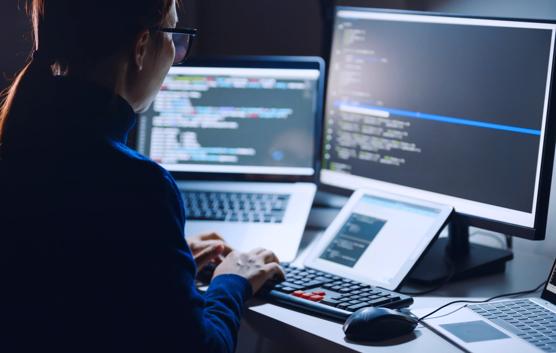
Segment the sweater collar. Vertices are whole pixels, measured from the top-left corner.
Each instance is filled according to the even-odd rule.
[[[129,103],[123,98],[112,91],[104,87],[92,82],[69,77],[57,77],[56,80],[59,91],[57,93],[68,99],[70,105],[78,107],[84,112],[85,119],[82,117],[72,117],[73,122],[86,130],[97,133],[117,142],[126,143],[129,133],[136,123],[137,115]]]

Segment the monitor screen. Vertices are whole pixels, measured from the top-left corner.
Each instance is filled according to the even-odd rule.
[[[317,69],[223,67],[206,66],[172,67],[151,107],[140,119],[138,137],[138,150],[171,171],[180,172],[299,175],[314,175],[317,119],[319,80],[321,72]]]
[[[460,213],[526,227],[534,227],[541,166],[541,158],[544,146],[554,46],[555,24],[374,11],[339,7],[336,14],[326,105],[321,183],[343,189],[374,188],[450,205]]]

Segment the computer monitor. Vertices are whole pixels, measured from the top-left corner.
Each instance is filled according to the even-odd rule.
[[[551,104],[556,24],[542,21],[467,17],[451,15],[338,7],[335,16],[326,103],[321,185],[334,190],[378,189],[451,205],[456,211],[451,230],[455,234],[448,243],[453,254],[475,256],[486,249],[468,252],[468,229],[470,225],[535,240],[544,239],[545,235],[554,152],[554,108]],[[512,255],[500,253],[494,258],[508,260]]]
[[[235,57],[199,58],[187,61],[183,66],[171,68],[153,104],[141,117],[138,128],[137,141],[138,150],[160,164],[181,179],[198,178],[206,179],[275,178],[281,181],[290,177],[296,180],[316,180],[319,162],[320,146],[319,141],[323,101],[324,71],[324,60],[316,57],[267,56],[263,57]]]

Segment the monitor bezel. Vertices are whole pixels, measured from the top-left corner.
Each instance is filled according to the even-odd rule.
[[[553,169],[556,137],[554,136],[556,127],[553,121],[556,117],[556,111],[552,104],[553,100],[554,83],[556,66],[555,59],[552,63],[552,72],[550,80],[544,143],[541,155],[541,165],[539,174],[538,196],[536,202],[536,211],[533,228],[511,223],[493,220],[475,215],[458,212],[456,208],[454,214],[460,223],[466,226],[471,226],[532,240],[544,240],[546,236],[547,221]],[[349,6],[336,6],[334,16],[333,25],[335,29],[338,11],[354,11],[397,14],[443,17],[503,21],[508,21],[528,23],[543,23],[556,25],[556,21],[544,19],[532,19],[465,15],[449,13],[430,12]],[[346,189],[322,183],[320,178],[323,168],[319,172],[319,186],[321,190],[346,196],[350,195],[354,190]],[[321,166],[324,161],[324,152],[321,156]],[[325,96],[324,106],[325,110],[328,97]],[[323,129],[326,123],[324,113],[323,118]],[[556,58],[554,51],[551,55]]]
[[[321,142],[324,107],[324,92],[326,73],[326,64],[323,58],[314,56],[198,56],[174,67],[216,67],[279,69],[309,69],[318,70],[320,74],[317,84],[317,102],[315,120],[315,130],[313,166],[314,171],[313,175],[265,174],[196,172],[182,171],[169,171],[176,180],[233,181],[289,182],[308,182],[317,183],[320,174],[321,160]],[[135,140],[139,132],[136,128]]]

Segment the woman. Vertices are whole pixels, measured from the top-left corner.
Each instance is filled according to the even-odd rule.
[[[160,166],[126,147],[127,134],[135,123],[136,113],[146,109],[152,101],[172,63],[182,60],[188,46],[175,48],[171,35],[177,22],[175,0],[33,0],[30,6],[34,33],[34,54],[9,91],[0,114],[0,238],[1,318],[0,351],[5,352],[209,352],[234,351],[243,303],[269,279],[284,276],[272,252],[260,248],[248,253],[233,252],[215,235],[201,236],[187,242],[184,238],[184,208],[173,178]],[[200,296],[194,285],[196,270],[211,262],[219,262],[207,293]],[[190,34],[174,35],[187,43]]]

